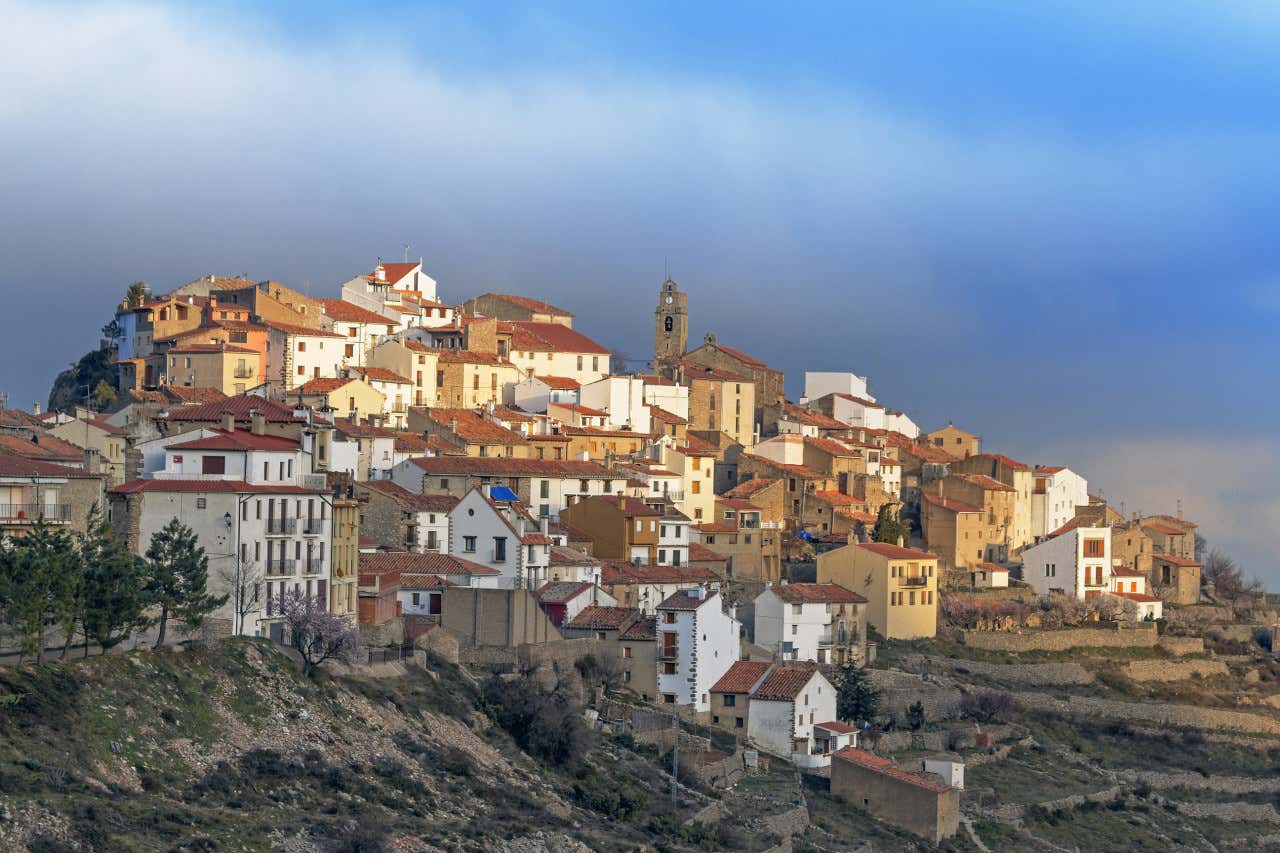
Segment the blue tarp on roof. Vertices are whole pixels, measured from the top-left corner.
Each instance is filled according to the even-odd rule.
[[[489,493],[491,498],[496,501],[507,502],[519,502],[518,496],[508,487],[504,486],[492,486]]]

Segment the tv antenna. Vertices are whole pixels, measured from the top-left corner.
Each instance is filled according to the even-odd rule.
[[[409,249],[411,248],[410,244],[406,243],[401,245],[403,245],[403,257],[404,263],[407,263],[409,253]]]

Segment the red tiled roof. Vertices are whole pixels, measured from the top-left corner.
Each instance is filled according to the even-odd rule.
[[[0,453],[0,476],[13,477],[54,477],[77,478],[97,478],[105,475],[91,474],[82,469],[11,455]]]
[[[710,688],[710,692],[719,693],[749,693],[767,672],[771,666],[770,662],[754,661],[735,661],[719,680]]]
[[[544,313],[573,318],[574,314],[543,301],[519,295],[496,293],[487,293],[482,295],[484,296],[496,298],[537,313]]]
[[[847,747],[835,754],[835,757],[860,767],[903,782],[938,793],[949,790],[950,786],[922,776],[904,771],[888,759],[882,758],[852,747]]]
[[[700,590],[697,588],[679,590],[668,596],[656,608],[660,610],[696,610],[705,604],[714,600],[719,594],[715,591],[701,590],[699,596],[689,594]],[[717,601],[714,606],[720,606]]]
[[[840,506],[844,507],[861,505],[864,502],[852,496],[837,491],[831,490],[814,491],[814,497],[832,506]]]
[[[354,323],[375,323],[381,325],[394,325],[394,321],[367,309],[340,299],[321,299],[320,301],[324,309],[325,315],[336,321]]]
[[[929,503],[957,513],[982,513],[982,508],[972,505],[926,493],[922,496]]]
[[[753,511],[758,511],[758,507],[747,499],[735,498],[725,496],[716,497],[716,503],[737,510]]]
[[[818,411],[794,404],[784,403],[781,409],[781,416],[787,420],[821,429],[844,430],[849,428],[847,424]]]
[[[439,348],[432,349],[423,348],[427,351],[436,353],[440,362],[445,363],[479,364],[497,366],[511,366],[512,364],[509,360],[494,353],[489,353],[470,350],[462,350]]]
[[[1076,516],[1049,534],[1049,538],[1054,538],[1069,532],[1080,527],[1088,527],[1092,526],[1092,520],[1081,516]]]
[[[1065,470],[1065,466],[1049,466],[1045,467],[1037,467],[1033,470],[1036,475],[1045,475],[1054,474]]]
[[[789,583],[774,586],[770,588],[774,594],[786,602],[793,604],[816,603],[867,603],[866,598],[838,584],[832,583]]]
[[[708,562],[727,563],[728,557],[720,554],[713,549],[701,543],[690,543],[688,547],[688,558],[690,562]]]
[[[725,493],[725,496],[735,498],[748,498],[771,485],[781,481],[775,478],[756,478],[741,483],[736,486]]]
[[[436,575],[430,575],[407,573],[400,573],[400,586],[404,589],[433,589],[455,586],[446,579]]]
[[[0,453],[49,462],[78,464],[84,461],[84,449],[44,432],[36,436],[38,442],[19,435],[0,434]]]
[[[447,428],[464,441],[470,444],[499,445],[525,445],[525,440],[521,435],[498,424],[470,409],[455,409],[436,408],[426,411],[427,416],[434,422],[442,427]]]
[[[855,396],[851,394],[837,392],[832,395],[867,408],[876,409],[883,409],[884,407],[876,402]]]
[[[1016,491],[1013,487],[1002,483],[986,475],[974,474],[960,474],[959,476],[971,483],[987,491]]]
[[[1114,577],[1133,577],[1146,578],[1146,576],[1143,572],[1127,567],[1113,567],[1111,572]]]
[[[558,390],[579,390],[582,384],[577,380],[572,378],[554,376],[538,375],[534,377],[542,382],[550,388]]]
[[[833,510],[834,514],[843,518],[847,518],[855,522],[861,522],[865,524],[872,524],[879,520],[877,516],[871,513],[844,508],[837,508]]]
[[[861,548],[891,559],[928,560],[936,559],[936,556],[930,553],[900,546],[894,544],[873,542],[874,543],[857,543],[853,546]]]
[[[753,380],[748,377],[726,370],[685,359],[678,362],[683,371],[683,378],[686,383],[698,380],[751,384]]]
[[[329,394],[353,382],[361,381],[353,378],[341,378],[319,377],[310,380],[293,390],[293,393],[300,393],[308,395],[321,394]]]
[[[805,466],[782,463],[766,457],[744,452],[740,456],[740,460],[750,460],[758,462],[775,469],[783,471],[803,479],[821,480],[832,479],[826,475]]]
[[[390,480],[369,480],[356,483],[357,494],[362,489],[368,489],[379,493],[417,511],[426,512],[449,513],[457,504],[460,499],[452,495],[432,495],[418,494],[410,491]]]
[[[787,701],[795,699],[814,676],[818,670],[809,666],[794,664],[780,664],[773,668],[751,694],[752,700],[777,701]]]
[[[485,457],[440,456],[412,459],[412,463],[428,474],[452,474],[482,476],[493,476],[595,479],[621,479],[620,475],[594,462],[578,460],[523,459],[506,457]]]
[[[397,432],[395,439],[395,451],[402,453],[427,453],[431,448],[429,441],[421,436],[408,432]]]
[[[672,566],[644,565],[636,566],[628,561],[601,559],[601,585],[664,584],[694,584],[720,581],[719,576],[710,570],[691,566],[676,567]]]
[[[858,728],[836,721],[827,721],[829,722],[818,723],[814,726],[825,730],[841,734],[847,734],[857,732]]]
[[[661,407],[652,404],[648,404],[652,418],[668,423],[679,425],[684,424],[688,424],[688,419],[679,416]]]
[[[411,380],[388,369],[379,367],[354,367],[349,370],[363,375],[367,381],[371,381],[386,382],[404,384],[412,384]]]
[[[1147,520],[1158,520],[1176,527],[1180,527],[1184,529],[1196,529],[1198,525],[1188,520],[1166,515],[1154,515]]]
[[[392,571],[413,574],[458,575],[497,575],[501,573],[497,570],[456,556],[432,553],[383,552],[370,554],[362,553],[359,557],[359,569],[361,573],[379,574]]]
[[[831,439],[807,436],[803,438],[805,445],[837,457],[853,457],[859,455],[849,446],[841,442]]]
[[[554,604],[565,603],[594,588],[594,584],[589,581],[549,581],[535,591],[535,595],[540,602]]]
[[[957,457],[938,447],[910,442],[895,441],[891,442],[903,453],[907,453],[925,462],[932,464],[944,464],[958,461]]]
[[[304,418],[294,417],[292,408],[260,396],[240,395],[211,401],[197,406],[186,406],[168,411],[169,421],[203,421],[216,422],[221,420],[223,414],[228,412],[233,414],[237,422],[248,422],[251,418],[251,412],[257,410],[269,423],[294,423],[305,422]]]
[[[662,516],[662,511],[653,507],[637,498],[613,495],[600,495],[587,498],[583,503],[589,503],[593,502],[604,503],[617,508],[627,517],[644,516]]]
[[[1153,603],[1162,600],[1157,597],[1139,593],[1131,592],[1111,592],[1110,594],[1141,603]]]
[[[609,417],[607,412],[576,403],[550,402],[547,407],[555,407],[567,410],[575,414],[591,417]]]
[[[288,335],[317,337],[340,338],[346,337],[337,333],[309,327],[278,322],[264,319],[262,325],[276,331],[282,332]]]
[[[1166,535],[1185,535],[1188,531],[1174,526],[1157,522],[1143,522],[1141,527]]]
[[[213,436],[195,439],[184,442],[169,445],[166,450],[225,450],[236,451],[253,450],[287,452],[299,450],[300,445],[296,440],[273,435],[258,435],[240,429],[232,432],[216,429]]]
[[[638,618],[635,622],[634,622],[621,633],[620,639],[627,640],[656,640],[656,617]]]
[[[1012,470],[1027,471],[1031,470],[1029,466],[1002,454],[988,453],[982,453],[969,458],[976,459],[988,459],[999,463]]]
[[[577,629],[619,629],[630,620],[638,617],[639,611],[634,608],[590,605],[586,607],[562,627]]]
[[[550,549],[550,565],[555,566],[598,566],[600,561],[576,548],[568,546],[552,545]]]
[[[991,562],[983,562],[978,565],[983,569],[989,572],[1008,572],[1008,569]]]
[[[512,351],[581,353],[599,355],[609,355],[609,350],[576,330],[555,322],[518,321],[511,323],[513,331],[510,347]]]
[[[164,387],[163,392],[185,403],[191,404],[213,402],[226,399],[226,395],[219,389],[211,387],[191,386],[180,386],[170,385]]]
[[[227,480],[186,480],[164,479],[141,479],[128,482],[108,490],[114,494],[133,494],[141,492],[218,493],[300,494],[322,494],[328,490],[323,488],[315,489],[279,484],[251,484],[245,481]]]

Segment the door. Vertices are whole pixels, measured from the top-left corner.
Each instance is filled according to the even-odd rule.
[[[277,622],[271,624],[269,627],[269,636],[272,642],[283,644],[284,640],[284,627],[283,623]]]

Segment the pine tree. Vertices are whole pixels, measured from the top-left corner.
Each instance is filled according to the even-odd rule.
[[[110,527],[95,504],[90,512],[86,534],[81,538],[80,549],[84,572],[83,612],[82,619],[86,655],[90,640],[99,645],[103,654],[129,637],[134,629],[145,624],[143,590],[146,577],[146,564],[111,537]]]
[[[20,658],[31,655],[42,662],[49,624],[59,625],[66,633],[73,632],[79,616],[80,568],[74,544],[65,532],[54,528],[41,520],[32,526],[26,535],[15,540],[0,553],[0,572],[4,577],[4,621],[18,640]]]
[[[193,630],[202,624],[204,617],[226,603],[227,596],[216,597],[207,593],[208,559],[195,534],[191,529],[174,517],[161,531],[154,534],[147,551],[149,574],[144,595],[147,605],[160,607],[159,626],[155,647],[163,646],[170,617],[174,617]]]
[[[908,526],[896,518],[892,511],[891,505],[885,504],[880,507],[877,520],[872,532],[872,541],[877,542],[897,544],[901,540],[905,544],[909,537],[910,531]]]
[[[879,700],[879,693],[871,684],[863,669],[848,661],[838,670],[837,705],[837,717],[841,720],[854,722],[870,720],[877,712]]]

